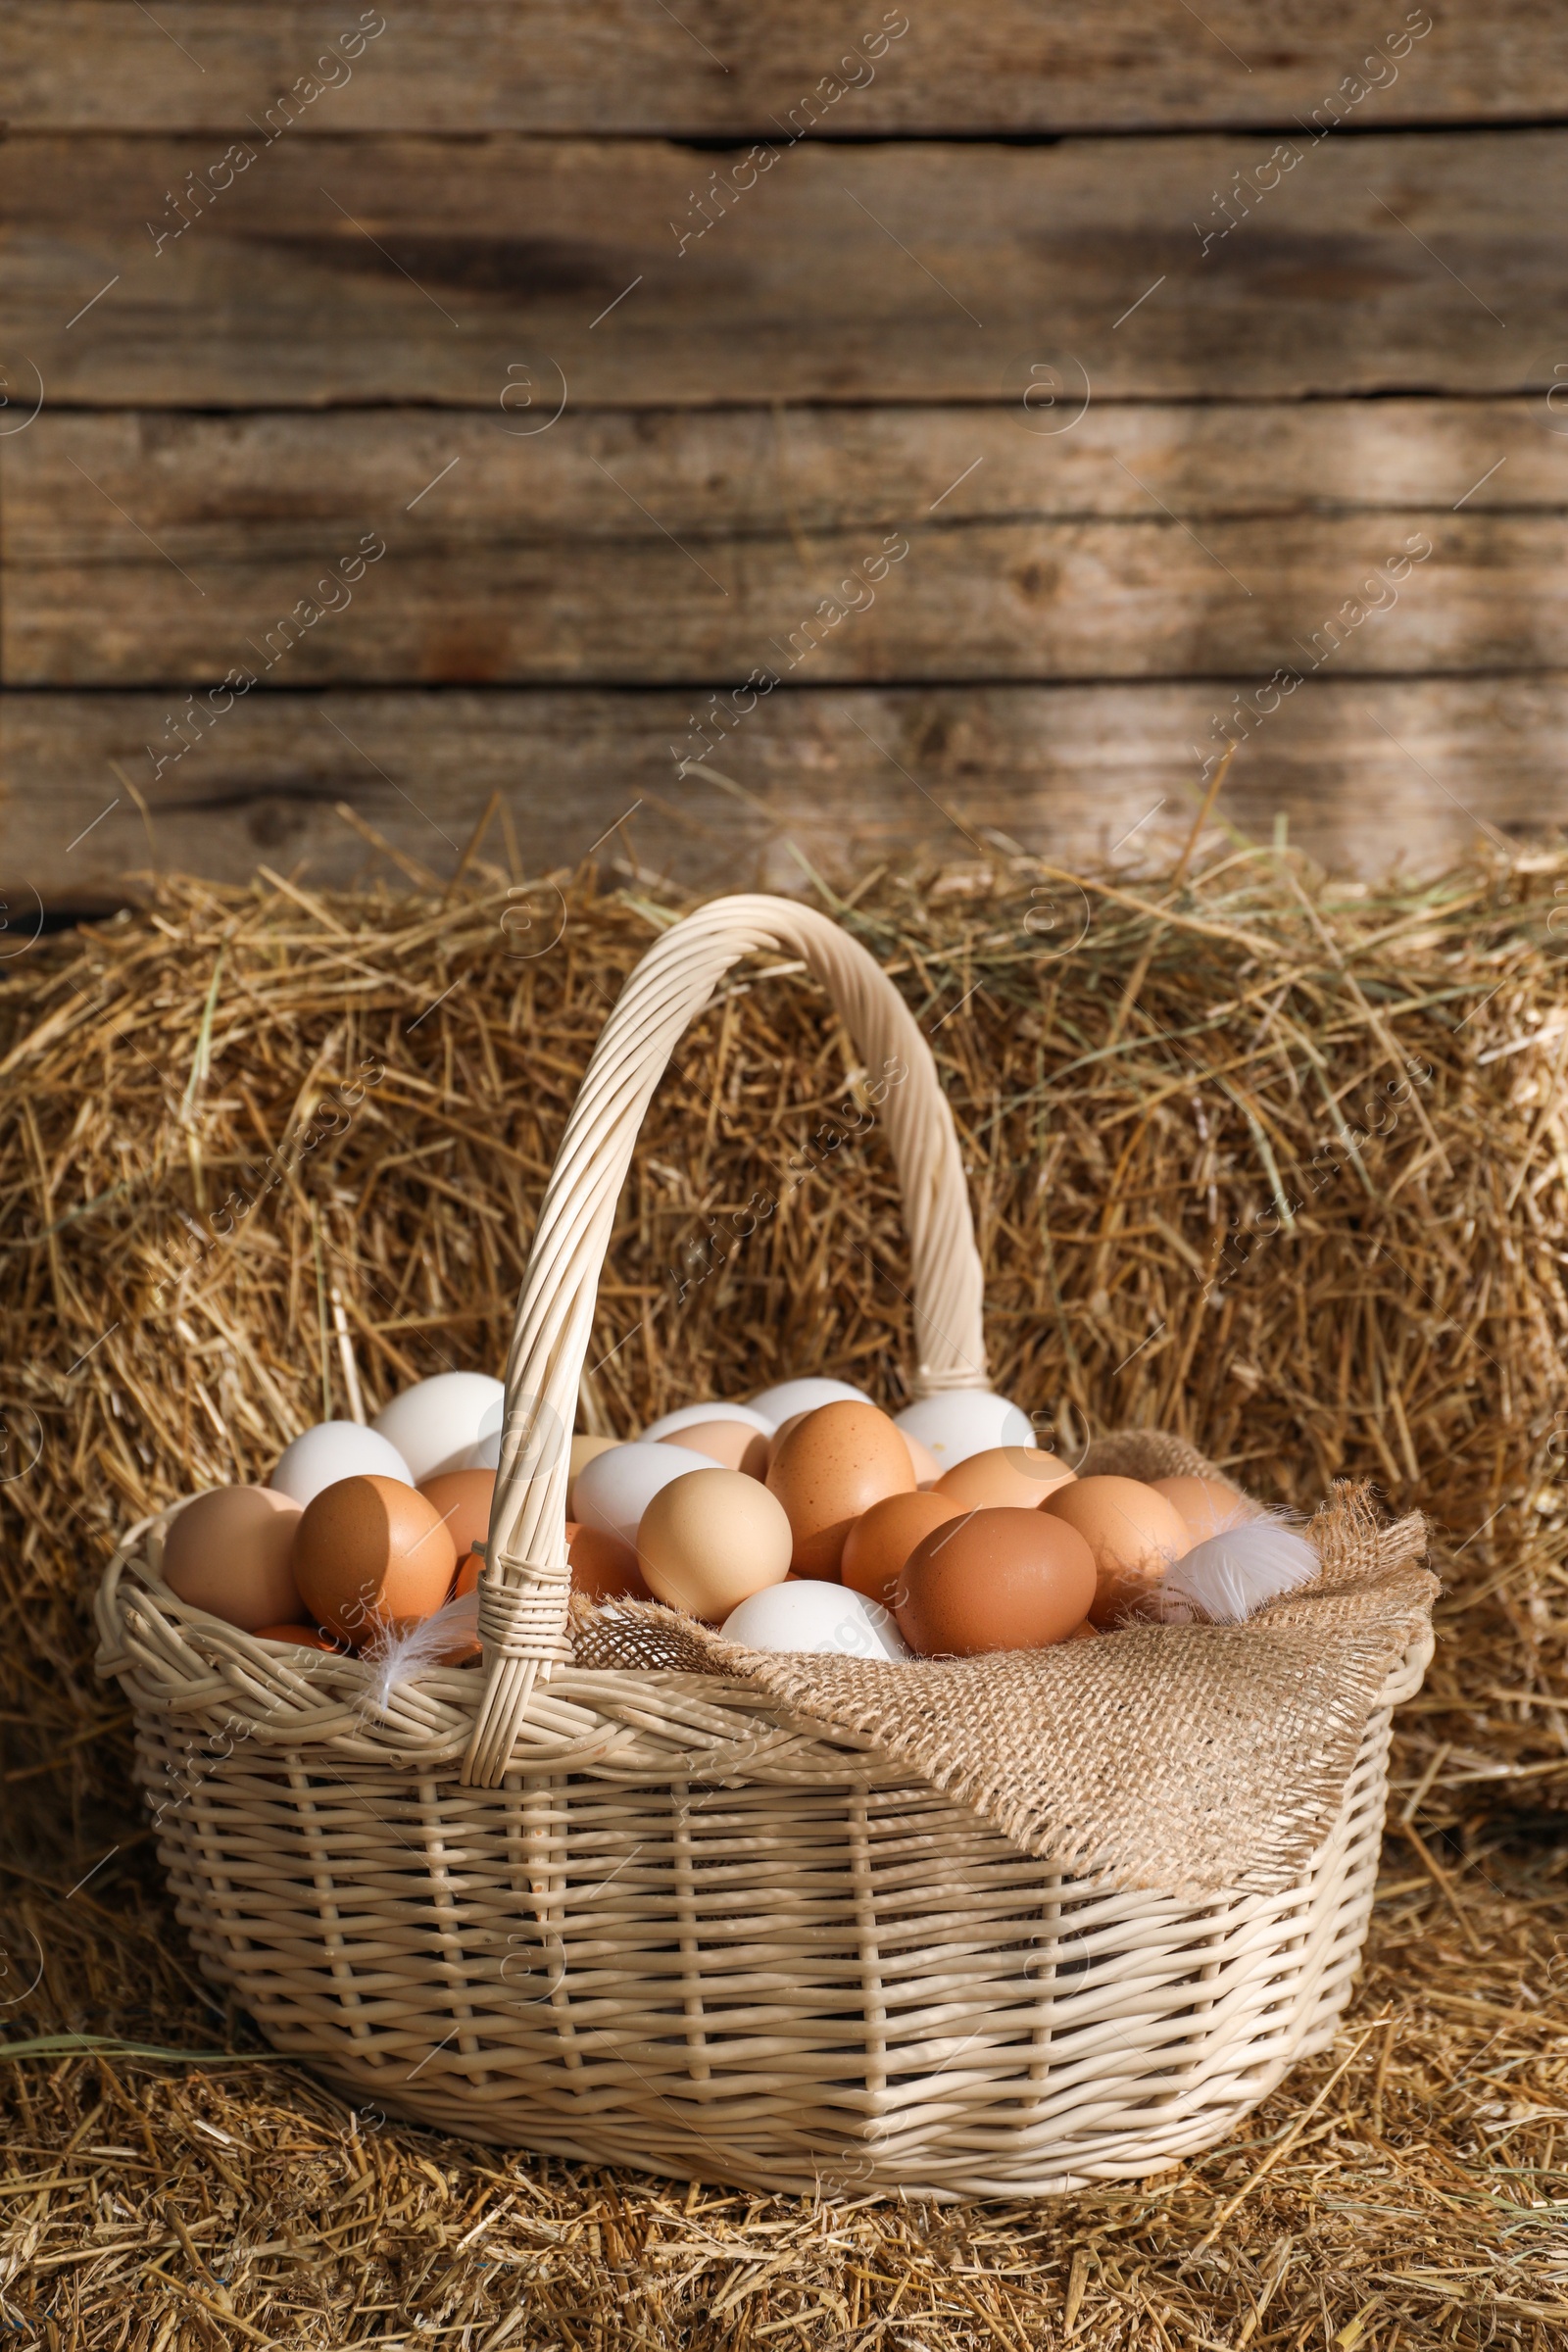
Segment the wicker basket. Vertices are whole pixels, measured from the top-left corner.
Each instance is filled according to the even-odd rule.
[[[99,1598],[100,1667],[121,1677],[135,1709],[139,1773],[159,1816],[160,1853],[205,1970],[235,1992],[278,2050],[303,2056],[358,2101],[475,2137],[684,2177],[825,2193],[1015,2194],[1149,2174],[1220,2138],[1300,2057],[1327,2044],[1348,1996],[1368,1920],[1384,1806],[1390,1706],[1418,1687],[1431,1642],[1416,1644],[1379,1696],[1330,1835],[1287,1891],[1192,1900],[1116,1889],[1033,1858],[862,1739],[794,1715],[749,1685],[695,1674],[587,1670],[570,1662],[564,1525],[568,1432],[612,1216],[646,1105],[679,1037],[733,963],[757,950],[802,961],[826,984],[869,1071],[906,1198],[921,1355],[914,1390],[984,1385],[981,1279],[955,1132],[923,1036],[873,960],[831,922],[788,902],[752,897],[717,902],[665,934],[628,982],[585,1076],[542,1207],[508,1370],[507,1428],[480,1609],[483,1670],[432,1669],[376,1701],[370,1666],[257,1641],[179,1601],[158,1578],[163,1519],[132,1532],[106,1575]]]

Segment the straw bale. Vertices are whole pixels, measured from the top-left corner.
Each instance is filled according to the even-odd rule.
[[[1190,1439],[1269,1501],[1311,1509],[1336,1477],[1370,1477],[1393,1511],[1424,1510],[1446,1586],[1436,1664],[1401,1732],[1431,1820],[1455,1819],[1480,1795],[1549,1808],[1568,1799],[1568,1381],[1563,1358],[1568,1001],[1555,934],[1568,859],[1478,867],[1416,886],[1316,885],[1290,863],[1236,850],[1172,895],[1156,877],[1060,882],[1027,859],[869,884],[843,912],[905,988],[930,1035],[959,1124],[986,1265],[992,1373],[1071,1459],[1102,1430],[1144,1424]],[[83,1601],[118,1529],[192,1486],[261,1474],[298,1427],[348,1405],[331,1294],[339,1295],[368,1406],[445,1365],[500,1365],[536,1203],[575,1083],[620,979],[671,911],[672,896],[563,877],[525,889],[482,873],[439,897],[326,899],[266,879],[247,892],[166,881],[146,912],[37,945],[0,978],[0,1066],[5,1566],[24,1640],[8,1654],[44,1758],[112,1705],[91,1680]],[[844,1037],[810,987],[744,972],[691,1034],[655,1103],[610,1256],[585,1392],[584,1423],[623,1434],[667,1405],[817,1367],[901,1400],[909,1313],[898,1204],[875,1132],[833,1116],[858,1084]]]
[[[7,2199],[9,2313],[45,2344],[333,2343],[440,2331],[457,2343],[926,2343],[1253,2344],[1562,2341],[1561,2170],[1568,2020],[1560,1812],[1568,1797],[1562,1078],[1568,1022],[1554,925],[1568,858],[1483,862],[1425,883],[1328,884],[1293,860],[1209,839],[1187,881],[1137,871],[1065,879],[993,842],[962,866],[823,895],[891,969],[929,1033],[958,1120],[988,1271],[993,1374],[1064,1450],[1124,1424],[1186,1436],[1270,1500],[1309,1509],[1335,1477],[1372,1478],[1392,1512],[1425,1511],[1446,1587],[1428,1688],[1398,1721],[1390,1848],[1368,1977],[1335,2051],[1299,2070],[1231,2143],[1162,2180],[1042,2207],[833,2212],[501,2161],[344,2111],[295,2069],[256,2057],[209,2067],[61,2052],[2,2069],[17,2117]],[[521,884],[473,861],[447,891],[321,897],[266,875],[247,891],[165,880],[140,911],[13,956],[0,980],[5,1683],[13,1826],[2,2000],[14,2034],[77,2031],[188,2049],[255,2049],[243,2020],[211,2015],[129,1800],[125,1710],[91,1675],[87,1600],[118,1529],[190,1486],[260,1474],[298,1426],[348,1405],[338,1301],[368,1409],[413,1376],[501,1360],[533,1213],[576,1078],[620,979],[679,901],[634,867]],[[859,1086],[843,1034],[808,988],[742,973],[692,1033],[660,1093],[620,1215],[584,1398],[585,1424],[622,1432],[666,1405],[816,1367],[898,1401],[909,1348],[898,1208],[877,1138],[832,1115]]]

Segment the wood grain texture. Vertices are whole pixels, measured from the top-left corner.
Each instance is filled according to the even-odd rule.
[[[216,678],[235,666],[270,684],[741,681],[755,666],[817,681],[1238,675],[1328,663],[1339,673],[1524,669],[1568,665],[1568,446],[1519,402],[1308,403],[1298,409],[1093,407],[1072,431],[1041,438],[1021,410],[572,416],[534,439],[511,438],[506,419],[390,412],[241,417],[45,416],[2,448],[4,673],[13,684],[137,685]],[[347,581],[336,568],[363,541],[387,553]]]
[[[186,230],[156,252],[147,222],[170,222],[169,194],[220,154],[213,138],[22,137],[0,149],[0,201],[13,224],[0,272],[11,352],[41,371],[49,405],[249,407],[427,402],[495,410],[513,368],[531,365],[578,405],[719,405],[782,400],[1001,401],[1018,397],[1032,364],[1083,368],[1098,397],[1279,397],[1373,391],[1508,392],[1544,379],[1568,327],[1556,223],[1568,209],[1568,132],[1524,130],[1327,137],[1204,254],[1215,190],[1264,167],[1270,145],[1258,136],[1076,139],[1036,147],[799,145],[682,252],[676,243],[710,159],[651,141],[279,137]]]
[[[1212,0],[1199,21],[1172,0],[1101,0],[1097,7],[1044,8],[1035,0],[924,0],[909,10],[803,1],[786,12],[760,12],[735,0],[693,0],[672,18],[639,0],[466,0],[461,10],[399,1],[378,43],[364,52],[340,85],[302,119],[302,129],[506,129],[764,136],[888,16],[909,28],[878,58],[844,70],[858,85],[827,118],[835,130],[1004,132],[1285,123],[1323,100],[1407,22],[1431,15],[1384,0],[1322,0],[1311,9]],[[12,0],[0,22],[0,73],[17,128],[241,129],[361,21],[360,1],[166,0],[151,17],[128,0]],[[1568,40],[1553,0],[1502,0],[1486,10],[1452,9],[1398,62],[1398,76],[1360,108],[1383,122],[1533,119],[1568,108]]]
[[[664,692],[451,691],[257,695],[235,706],[183,760],[154,778],[147,744],[162,741],[172,698],[147,694],[12,694],[1,707],[0,874],[13,937],[30,934],[35,899],[52,908],[122,904],[128,872],[153,863],[241,881],[262,861],[326,884],[396,870],[334,811],[344,802],[406,857],[445,877],[494,792],[503,795],[523,873],[573,864],[634,810],[599,855],[612,870],[669,872],[698,887],[805,887],[799,853],[839,878],[881,858],[906,871],[928,857],[962,862],[1004,855],[1006,842],[1065,861],[1156,862],[1189,828],[1200,782],[1200,750],[1225,698],[1203,685],[777,691],[732,732],[716,769],[678,777],[670,744],[683,728],[691,698]],[[1340,869],[1432,868],[1474,846],[1479,832],[1525,841],[1568,819],[1561,743],[1568,728],[1568,672],[1546,678],[1310,682],[1248,737],[1220,802],[1219,818],[1266,841],[1282,815],[1292,839]]]

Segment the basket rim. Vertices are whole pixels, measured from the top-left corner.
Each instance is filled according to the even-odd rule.
[[[723,1747],[722,1723],[699,1719],[744,1716],[828,1755],[869,1760],[883,1754],[886,1772],[907,1785],[916,1775],[907,1762],[887,1756],[874,1737],[804,1712],[742,1677],[661,1666],[591,1666],[563,1663],[536,1686],[518,1732],[534,1734],[514,1751],[514,1769],[545,1764],[560,1747],[566,1719],[591,1717],[601,1726],[622,1726],[640,1717],[661,1719],[659,1738]],[[99,1676],[124,1679],[128,1669],[122,1592],[130,1576],[129,1591],[157,1615],[167,1668],[194,1648],[203,1659],[213,1703],[178,1706],[165,1683],[162,1707],[195,1725],[222,1709],[232,1722],[236,1703],[268,1687],[254,1669],[280,1666],[294,1644],[248,1632],[180,1597],[165,1583],[137,1545],[151,1532],[161,1530],[189,1496],[142,1519],[123,1537],[101,1580],[96,1602]],[[382,1709],[379,1723],[349,1694],[372,1692],[379,1678],[375,1661],[355,1655],[306,1650],[314,1664],[285,1668],[297,1686],[318,1684],[359,1726],[348,1745],[368,1763],[372,1751],[404,1769],[415,1759],[436,1765],[459,1753],[482,1701],[483,1682],[474,1666],[424,1665],[392,1688],[392,1698],[408,1693],[425,1721],[412,1719],[408,1706]],[[1429,1620],[1394,1663],[1368,1713],[1401,1703],[1418,1689],[1434,1651],[1435,1636]],[[249,1722],[245,1737],[261,1736],[266,1746],[342,1746],[343,1735],[292,1721],[269,1736],[261,1730],[273,1707]],[[247,1669],[250,1690],[226,1669]],[[564,1754],[557,1769],[574,1769]],[[139,1703],[155,1703],[148,1689]]]

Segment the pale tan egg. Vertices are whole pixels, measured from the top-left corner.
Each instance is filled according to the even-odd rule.
[[[919,1654],[964,1656],[1044,1647],[1071,1638],[1083,1621],[1096,1588],[1095,1561],[1088,1545],[1077,1531],[1034,1508],[981,1507],[934,1530],[915,1546],[900,1577],[893,1607],[902,1633]]]
[[[942,1474],[941,1466],[936,1457],[926,1446],[908,1430],[900,1430],[908,1450],[917,1489],[928,1489],[934,1486]]]
[[[410,1485],[374,1475],[351,1477],[326,1488],[308,1505],[297,1527],[292,1561],[295,1580],[307,1607],[325,1630],[363,1644],[382,1630],[402,1631],[431,1615],[448,1598],[457,1559],[453,1539],[437,1508]]]
[[[873,1504],[891,1494],[915,1492],[913,1468],[904,1437],[891,1418],[869,1403],[840,1399],[817,1407],[792,1429],[774,1453],[765,1482],[788,1515],[795,1544],[790,1564],[803,1578],[837,1580],[844,1545],[853,1523]]]
[[[164,1540],[162,1573],[165,1581],[179,1597],[243,1630],[256,1631],[279,1623],[305,1619],[306,1611],[290,1566],[292,1546],[303,1515],[300,1505],[282,1493],[269,1488],[238,1486],[216,1489],[184,1504],[170,1525]]]
[[[841,1559],[840,1581],[865,1597],[890,1607],[897,1582],[913,1548],[934,1529],[962,1514],[937,1492],[889,1494],[855,1520],[845,1540]]]
[[[1075,1529],[1089,1544],[1097,1568],[1097,1591],[1087,1614],[1097,1627],[1108,1628],[1135,1607],[1163,1577],[1170,1565],[1192,1548],[1192,1538],[1175,1505],[1146,1483],[1110,1474],[1077,1478],[1051,1492],[1039,1508]]]
[[[579,1434],[571,1437],[569,1446],[568,1487],[566,1500],[566,1510],[568,1518],[572,1515],[575,1482],[581,1470],[600,1454],[613,1448],[620,1442],[605,1436]]]
[[[1173,1504],[1186,1525],[1193,1544],[1232,1530],[1259,1516],[1258,1507],[1227,1481],[1188,1475],[1155,1479],[1148,1483]]]
[[[932,1492],[950,1499],[958,1510],[992,1507],[1032,1508],[1042,1503],[1048,1494],[1074,1478],[1074,1473],[1054,1454],[1036,1447],[1008,1446],[990,1448],[970,1455],[941,1475]]]
[[[717,1466],[685,1474],[660,1489],[649,1501],[638,1528],[637,1560],[654,1597],[716,1624],[750,1594],[785,1580],[791,1564],[791,1526],[783,1506],[765,1485],[744,1473]]]
[[[741,1471],[760,1480],[765,1478],[772,1441],[770,1436],[744,1422],[715,1417],[712,1421],[687,1424],[675,1433],[669,1433],[655,1442],[675,1445],[705,1454],[723,1467]]]

